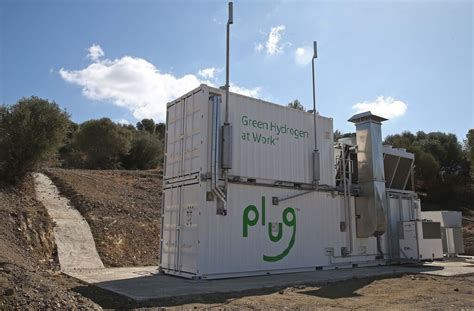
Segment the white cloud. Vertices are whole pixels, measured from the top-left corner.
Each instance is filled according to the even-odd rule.
[[[255,51],[260,52],[264,49],[264,47],[262,43],[256,43],[255,46]]]
[[[90,99],[99,101],[110,102],[118,106],[128,108],[136,119],[152,118],[159,122],[165,120],[166,114],[166,103],[175,99],[203,83],[213,85],[208,81],[199,79],[196,75],[189,74],[181,77],[176,77],[168,73],[163,73],[145,59],[128,56],[112,60],[95,58],[93,63],[83,69],[77,70],[68,70],[61,68],[58,73],[67,82],[81,86],[83,95]],[[248,89],[236,86],[231,86],[234,92],[256,97],[259,92],[260,88]]]
[[[104,53],[100,45],[93,44],[90,48],[89,46],[88,52],[89,52],[87,56],[91,59],[91,60],[96,61],[100,59],[100,57],[104,56]]]
[[[198,71],[198,75],[206,79],[212,79],[216,77],[216,76],[220,71],[220,69],[214,68],[213,67],[204,69]]]
[[[299,66],[305,66],[311,62],[313,55],[313,51],[311,47],[303,46],[305,47],[300,47],[296,49],[294,55],[295,63]]]
[[[232,92],[240,94],[251,97],[258,97],[261,89],[262,88],[258,87],[251,89],[240,87],[231,83],[230,82],[230,86],[229,90]]]
[[[265,49],[266,54],[271,56],[282,53],[285,47],[292,45],[288,42],[282,43],[281,41],[282,37],[282,33],[287,27],[283,25],[279,25],[270,29],[270,34],[269,32],[267,40],[264,44],[262,43],[256,43],[254,48],[256,52],[260,52]]]
[[[352,106],[352,109],[356,109],[357,113],[361,112],[370,111],[374,114],[384,117],[389,119],[398,117],[404,115],[407,109],[407,105],[403,101],[397,100],[391,97],[378,96],[375,101],[369,102],[370,101],[365,101],[361,103],[358,103]]]
[[[282,52],[284,48],[280,45],[281,37],[281,33],[287,28],[283,25],[279,25],[281,26],[272,27],[269,34],[268,39],[265,45],[267,54],[272,55],[278,54]]]

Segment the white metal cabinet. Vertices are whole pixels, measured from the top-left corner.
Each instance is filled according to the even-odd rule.
[[[401,228],[400,232],[401,232],[399,243],[400,247],[400,259],[417,260],[424,260],[443,259],[443,251],[441,235],[441,228],[439,222],[429,222],[418,220],[414,221],[410,221],[400,222]]]

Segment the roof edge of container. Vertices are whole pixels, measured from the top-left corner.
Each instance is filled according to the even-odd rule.
[[[201,90],[203,90],[207,88],[209,88],[209,86],[205,84],[200,84],[199,86],[178,97],[173,100],[168,102],[166,105],[167,108],[171,107],[173,105],[177,102],[187,97],[191,96],[196,93],[197,93]]]
[[[237,96],[243,97],[249,99],[257,100],[263,103],[276,106],[280,108],[284,108],[293,112],[301,113],[309,115],[312,115],[312,113],[305,111],[300,110],[287,107],[287,106],[267,101],[262,99],[249,96],[233,92],[228,92],[231,94]],[[205,85],[209,88],[208,89],[213,91],[216,92],[224,93],[226,91],[225,90],[211,86]],[[318,115],[318,116],[326,118],[330,118],[329,117],[325,117],[319,114]]]
[[[210,92],[218,93],[222,95],[225,95],[225,90],[217,87],[212,86],[202,83],[197,87],[175,99],[167,103],[167,108],[173,105],[177,102],[196,93],[202,89],[206,89]],[[243,97],[249,99],[257,100],[263,103],[279,107],[280,108],[284,108],[293,112],[301,113],[303,114],[312,115],[312,113],[296,109],[290,108],[286,106],[261,99],[233,92],[228,92],[231,94],[237,96]],[[320,114],[317,116],[328,119],[332,119],[334,118],[324,116]]]

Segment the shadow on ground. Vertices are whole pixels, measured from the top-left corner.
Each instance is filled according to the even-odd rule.
[[[122,295],[91,285],[87,285],[74,288],[73,290],[81,295],[90,299],[105,309],[120,309],[141,308],[164,307],[172,307],[187,304],[218,304],[223,306],[229,303],[233,300],[249,296],[269,295],[277,292],[284,288],[267,288],[229,293],[219,293],[192,295],[169,298],[164,298],[153,300],[137,301]]]
[[[222,307],[236,299],[251,296],[258,296],[267,295],[279,292],[292,286],[264,288],[241,291],[237,292],[219,293],[210,293],[194,295],[181,296],[169,298],[162,298],[154,300],[136,301],[123,295],[118,294],[98,287],[93,285],[86,285],[72,289],[76,292],[92,300],[105,309],[121,309],[140,308],[163,307],[170,307],[188,304],[217,304]],[[368,285],[377,280],[396,278],[402,277],[403,273],[398,275],[370,278],[355,279],[321,284],[309,282],[295,286],[301,294],[324,298],[335,299],[362,296],[355,292],[363,288]],[[306,286],[310,287],[318,286],[318,290],[303,290]]]
[[[314,296],[322,298],[334,299],[356,297],[362,296],[356,292],[361,289],[370,284],[376,280],[399,278],[402,275],[397,275],[399,276],[382,277],[370,279],[357,279],[322,285],[316,290],[301,291],[300,293],[305,295]]]

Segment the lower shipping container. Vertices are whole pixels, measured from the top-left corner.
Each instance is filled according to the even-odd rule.
[[[228,192],[228,208],[226,216],[216,214],[216,201],[208,201],[207,192],[208,182],[198,182],[191,185],[171,187],[165,190],[162,230],[161,251],[161,268],[167,273],[188,277],[213,278],[310,270],[319,268],[363,262],[374,261],[377,254],[376,238],[355,239],[355,226],[343,226],[345,209],[345,197],[334,192],[308,191],[241,184],[230,184]],[[353,256],[344,256],[350,245],[349,228],[353,228],[351,234],[354,239]],[[274,204],[274,198],[283,199],[296,194],[302,195]],[[350,219],[354,219],[353,198]]]

